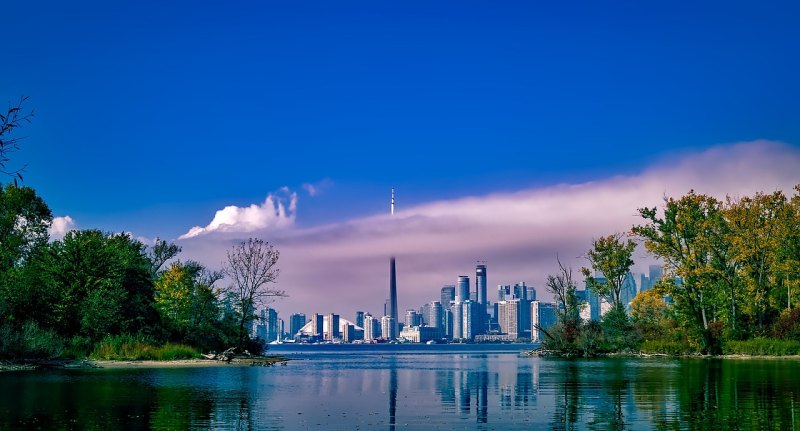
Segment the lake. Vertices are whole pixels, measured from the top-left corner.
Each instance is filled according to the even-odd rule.
[[[267,368],[230,366],[216,367],[53,370],[0,373],[0,429],[160,429],[349,430],[396,429],[499,430],[522,429],[603,430],[690,429],[695,430],[800,429],[800,360],[619,359],[575,360],[529,358],[518,355],[525,345],[477,345],[275,346],[271,352],[294,358],[288,365]]]

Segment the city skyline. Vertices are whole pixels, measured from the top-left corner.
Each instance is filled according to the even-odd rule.
[[[21,36],[6,48],[10,66],[0,69],[0,103],[14,103],[23,95],[36,115],[18,131],[24,138],[10,168],[26,166],[24,185],[33,187],[54,212],[53,239],[73,228],[125,232],[149,245],[157,236],[182,246],[181,258],[219,269],[230,246],[247,237],[263,238],[281,250],[279,287],[290,296],[273,305],[287,313],[338,312],[352,317],[358,303],[378,315],[387,297],[386,260],[396,256],[399,312],[430,300],[437,288],[456,283],[458,274],[472,274],[474,261],[488,262],[488,287],[525,281],[541,290],[547,275],[557,270],[556,256],[577,272],[593,238],[629,230],[637,222],[636,208],[660,205],[664,196],[681,196],[692,189],[721,198],[792,189],[800,172],[799,81],[797,4],[658,5],[608,1],[601,4],[469,3],[446,1],[435,4],[328,3],[216,5],[178,0],[167,5],[41,2],[13,2],[4,11],[6,32]],[[634,256],[636,273],[644,272],[653,261],[640,247]],[[393,217],[388,214],[386,196],[396,186],[399,205]],[[331,310],[313,310],[320,297]]]

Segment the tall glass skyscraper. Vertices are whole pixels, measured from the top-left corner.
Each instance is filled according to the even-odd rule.
[[[487,301],[487,270],[485,264],[478,264],[476,267],[476,291],[477,301],[479,304],[486,305]]]
[[[445,309],[449,309],[451,302],[455,300],[455,285],[446,285],[441,288],[441,302],[440,300],[441,306]]]
[[[470,284],[469,277],[461,275],[458,278],[456,286],[455,298],[455,302],[463,302],[470,299],[469,292],[470,288]]]

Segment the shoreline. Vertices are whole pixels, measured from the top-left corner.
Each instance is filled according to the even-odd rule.
[[[286,365],[291,359],[285,356],[270,356],[243,358],[233,358],[230,362],[226,361],[200,358],[192,359],[162,360],[92,360],[88,359],[72,360],[59,360],[36,362],[20,362],[6,361],[0,362],[0,372],[25,371],[30,371],[44,369],[100,369],[104,368],[111,369],[138,368],[190,368],[213,367],[224,367],[231,366],[236,367],[253,366],[268,367],[276,365]]]
[[[606,353],[591,357],[587,357],[576,355],[564,355],[554,351],[548,351],[533,350],[521,352],[525,357],[568,359],[597,359],[620,358],[659,359],[714,359],[745,360],[800,360],[800,355],[756,355],[734,354],[712,355],[694,354],[674,355],[659,353],[632,352],[626,353]]]

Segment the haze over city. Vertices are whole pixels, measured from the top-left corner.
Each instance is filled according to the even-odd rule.
[[[399,306],[402,311],[436,299],[440,288],[461,274],[474,275],[475,261],[487,261],[490,300],[497,285],[525,281],[542,295],[545,276],[556,271],[556,254],[577,272],[593,237],[627,231],[639,221],[635,210],[693,190],[721,197],[792,189],[800,171],[798,74],[796,5],[749,7],[745,5],[693,5],[691,12],[628,4],[583,5],[579,15],[571,5],[448,3],[413,6],[366,3],[242,4],[236,9],[194,2],[176,2],[156,7],[122,6],[111,9],[103,2],[77,4],[16,2],[4,10],[6,33],[20,36],[7,48],[7,67],[0,68],[0,91],[11,103],[24,94],[36,112],[17,158],[27,164],[24,183],[35,187],[54,212],[53,238],[73,228],[127,231],[147,244],[160,236],[184,247],[181,256],[217,268],[230,245],[246,237],[261,237],[281,250],[279,286],[290,295],[273,305],[282,315],[337,312],[351,319],[356,309],[380,314],[388,292],[388,257],[397,256]],[[653,260],[639,249],[633,272],[642,272]],[[397,189],[397,212],[389,217],[389,190]]]

